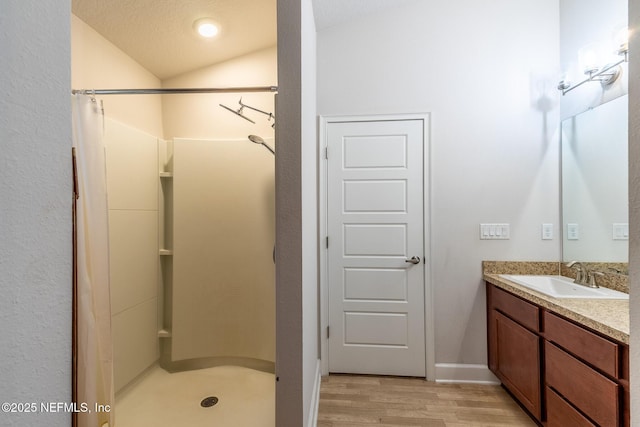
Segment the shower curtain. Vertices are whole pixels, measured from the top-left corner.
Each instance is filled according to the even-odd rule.
[[[111,336],[111,322],[109,268],[108,211],[107,203],[105,152],[102,136],[103,128],[103,118],[101,106],[95,98],[84,95],[74,95],[72,99],[73,109],[73,144],[76,153],[78,197],[76,211],[77,235],[76,239],[77,251],[77,292],[76,303],[77,325],[77,398],[78,408],[77,427],[99,427],[106,424],[113,427],[113,356]],[[83,412],[82,404],[86,404],[88,411]]]

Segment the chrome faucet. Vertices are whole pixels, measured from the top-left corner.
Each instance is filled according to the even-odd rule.
[[[595,280],[596,275],[600,276],[604,276],[604,273],[597,271],[591,271],[584,265],[581,262],[573,261],[566,264],[568,268],[576,268],[576,277],[574,283],[581,285],[586,286],[593,288],[599,288]]]
[[[572,261],[568,263],[565,265],[569,268],[575,268],[576,270],[576,277],[574,281],[574,283],[584,285],[586,284],[586,280],[585,269],[582,263],[581,263],[577,261]]]
[[[589,271],[588,274],[588,281],[587,286],[594,288],[599,288],[595,280],[595,275],[602,277],[606,274],[600,271]]]

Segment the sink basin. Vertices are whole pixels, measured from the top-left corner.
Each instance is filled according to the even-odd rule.
[[[573,279],[557,275],[499,275],[501,277],[519,284],[537,292],[556,298],[600,299],[628,299],[628,294],[610,289],[606,288],[591,288],[573,283]]]

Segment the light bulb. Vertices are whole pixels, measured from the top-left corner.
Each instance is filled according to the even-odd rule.
[[[567,72],[562,72],[564,73],[561,73],[557,87],[558,90],[564,90],[568,89],[571,85],[568,74]]]
[[[578,53],[579,59],[580,67],[585,74],[591,74],[596,72],[599,68],[598,54],[595,45],[591,44],[580,49]]]
[[[218,27],[214,24],[212,20],[207,18],[198,20],[194,23],[194,27],[198,34],[203,37],[208,38],[212,38],[217,35],[219,31]]]
[[[618,53],[624,52],[628,50],[628,43],[630,35],[630,32],[627,26],[624,26],[617,30],[614,38],[614,42],[618,48]]]

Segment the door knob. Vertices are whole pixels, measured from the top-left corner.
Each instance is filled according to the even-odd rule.
[[[419,256],[413,256],[409,259],[405,260],[406,263],[417,264],[419,264],[421,260]]]

